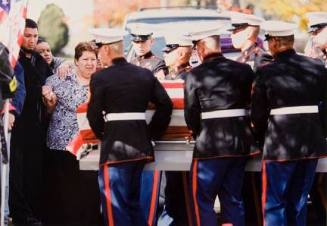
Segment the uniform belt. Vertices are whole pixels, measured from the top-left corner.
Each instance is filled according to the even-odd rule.
[[[246,109],[228,109],[226,110],[219,110],[207,112],[202,112],[201,114],[201,118],[204,119],[224,118],[235,117],[245,116],[248,114]]]
[[[109,113],[105,115],[105,120],[106,122],[111,121],[119,121],[136,120],[146,120],[146,118],[145,113],[141,112],[132,112],[128,113]]]
[[[310,106],[300,106],[286,107],[271,109],[270,114],[271,115],[281,115],[296,114],[313,113],[318,113],[318,106],[314,105]]]

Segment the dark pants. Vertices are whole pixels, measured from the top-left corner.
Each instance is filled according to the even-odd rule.
[[[140,203],[141,176],[144,166],[144,162],[138,161],[136,162],[132,162],[114,165],[105,165],[100,168],[98,177],[100,189],[101,197],[103,218],[106,226],[148,226],[142,210]]]
[[[165,203],[164,210],[160,218],[160,225],[171,226],[192,226],[192,213],[191,198],[189,184],[189,172],[171,171],[166,171],[165,174],[166,178],[165,195]]]
[[[214,159],[200,160],[194,159],[192,163],[191,174],[192,195],[194,208],[196,226],[217,226],[217,218],[214,209],[214,205],[215,199],[218,193],[221,207],[222,219],[224,223],[229,223],[235,226],[244,226],[244,210],[242,198],[242,186],[245,166],[246,162],[246,158],[218,158]]]
[[[261,225],[262,223],[262,217],[261,196],[261,172],[245,172],[244,177],[244,181],[242,190],[242,194],[244,203],[245,213],[245,218],[247,225],[256,226]]]
[[[10,214],[13,220],[16,225],[37,225],[41,220],[43,213],[43,198],[42,200],[44,189],[44,161],[46,149],[43,137],[45,137],[40,128],[33,127],[33,131],[23,131],[23,129],[15,127],[12,132],[11,141],[10,167],[9,184],[9,204]]]
[[[141,206],[143,210],[145,218],[148,222],[148,226],[153,226],[157,225],[158,216],[158,208],[160,189],[160,185],[162,172],[157,170],[153,170],[155,171],[144,171],[142,172],[141,181],[141,189],[140,200]]]
[[[50,226],[57,225],[69,226],[96,225],[101,225],[100,206],[100,197],[97,179],[97,173],[93,171],[79,171],[79,164],[75,157],[70,152],[59,150],[50,150],[48,154],[47,163],[47,168],[46,193],[44,198],[46,201],[45,209],[46,211],[44,220],[45,224]]]
[[[313,182],[317,164],[317,160],[301,160],[297,161],[280,162],[272,161],[263,161],[262,176],[262,188],[263,192],[262,201],[264,221],[264,226],[303,226],[307,225],[306,219],[307,209],[307,198]]]

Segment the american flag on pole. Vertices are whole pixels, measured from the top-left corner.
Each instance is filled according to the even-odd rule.
[[[25,21],[27,12],[27,0],[0,0],[0,24],[1,40],[6,47],[8,48],[9,52],[9,60],[13,69],[17,62],[21,44],[22,44],[23,40],[23,33],[25,25]]]
[[[183,80],[168,80],[166,81],[162,81],[161,83],[167,92],[173,103],[173,110],[171,120],[169,126],[161,140],[165,141],[188,140],[190,136],[190,132],[187,127],[184,117],[184,84]],[[69,151],[73,154],[79,159],[84,150],[84,148],[91,144],[97,144],[101,141],[97,140],[90,127],[88,121],[86,117],[87,108],[87,104],[82,104],[76,111],[77,115],[77,119],[79,127],[79,132],[66,148]],[[146,119],[148,123],[151,119],[155,109],[150,105],[146,113]]]

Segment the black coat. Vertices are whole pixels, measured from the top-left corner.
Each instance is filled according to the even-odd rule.
[[[224,157],[231,156],[242,156],[252,154],[257,151],[250,127],[250,120],[248,116],[242,117],[218,118],[201,120],[201,112],[206,112],[218,110],[235,109],[244,109],[249,107],[250,101],[251,84],[254,78],[254,74],[249,65],[230,60],[220,55],[213,55],[207,59],[200,65],[192,70],[186,75],[185,90],[184,99],[185,97],[185,119],[188,126],[193,132],[196,141],[194,157],[199,158]]]
[[[88,108],[87,116],[92,129],[98,138],[102,139],[100,160],[100,164],[121,162],[130,160],[153,159],[153,149],[151,143],[151,139],[157,139],[162,135],[168,126],[172,110],[172,103],[168,95],[162,86],[149,70],[134,65],[126,62],[122,57],[114,60],[113,65],[94,74],[91,80],[91,99]],[[140,120],[118,121],[105,122],[103,118],[103,112],[112,113],[145,112],[150,101],[156,105],[156,111],[152,119],[151,123],[147,126],[145,121]]]
[[[275,58],[274,62],[265,66],[258,70],[252,100],[252,119],[256,132],[257,136],[264,148],[263,158],[269,160],[292,160],[310,158],[316,158],[327,154],[327,148],[323,130],[326,105],[327,83],[327,72],[323,65],[317,60],[296,54],[294,50],[288,50],[278,54]],[[296,106],[306,106],[311,105],[320,106],[321,117],[318,113],[283,115],[270,116],[270,110],[276,108]]]
[[[39,142],[43,142],[45,141],[48,118],[46,108],[42,100],[42,87],[45,83],[46,78],[53,74],[49,66],[42,57],[42,56],[35,52],[32,53],[32,57],[30,59],[26,57],[22,50],[19,57],[19,62],[23,68],[24,72],[24,78],[26,94],[21,114],[16,120],[15,125],[13,129],[13,134],[18,134],[24,140],[29,143],[32,142],[37,146]]]
[[[19,57],[19,62],[22,66],[24,70],[24,78],[26,93],[25,101],[20,116],[17,115],[14,126],[12,130],[11,142],[10,175],[10,181],[9,185],[11,194],[9,198],[10,210],[14,220],[16,219],[23,220],[32,217],[40,218],[43,211],[43,201],[42,196],[44,188],[44,179],[46,144],[45,144],[47,125],[47,116],[46,109],[42,101],[42,87],[45,83],[46,78],[51,75],[51,71],[48,65],[38,53],[33,53],[31,59],[25,57],[22,51]]]

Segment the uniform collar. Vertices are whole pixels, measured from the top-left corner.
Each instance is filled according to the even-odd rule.
[[[213,60],[218,59],[224,58],[222,54],[220,53],[213,53],[215,54],[211,54],[205,57],[203,61],[204,62],[209,62]]]
[[[290,49],[283,51],[276,54],[274,58],[277,59],[285,59],[285,58],[287,59],[291,56],[296,54],[295,50],[293,49]]]
[[[176,68],[178,69],[176,70],[172,68],[169,71],[169,76],[170,74],[171,79],[175,79],[179,77],[179,75],[192,69],[191,68],[191,67],[189,63],[185,63],[185,64],[180,65]]]
[[[120,58],[116,58],[112,60],[112,64],[115,65],[119,65],[127,63],[126,59],[123,57],[118,57]]]
[[[190,65],[187,61],[187,63],[180,65],[177,67],[177,72],[178,74],[186,71],[190,68]]]
[[[142,56],[138,56],[137,59],[142,60],[143,59],[147,59],[153,56],[153,54],[150,50],[149,52]]]
[[[257,43],[254,43],[246,49],[244,50],[246,51],[242,52],[242,55],[248,55],[254,50],[255,50],[258,45]]]

